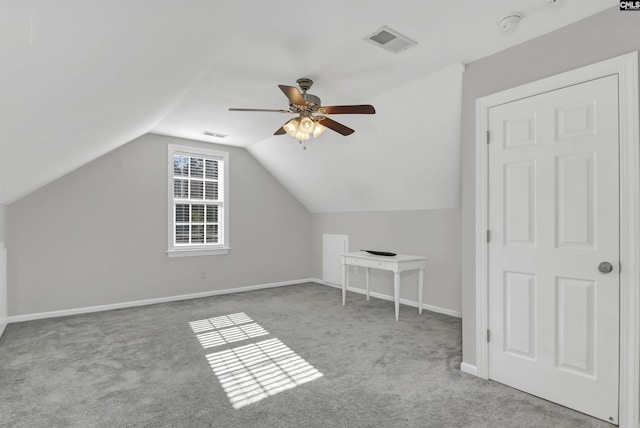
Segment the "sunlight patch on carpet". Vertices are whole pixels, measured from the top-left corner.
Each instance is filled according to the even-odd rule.
[[[254,321],[243,312],[232,314],[217,317],[200,320],[189,322],[189,324],[194,332],[197,333],[209,330],[234,326]]]
[[[210,348],[226,344],[240,341],[269,334],[269,333],[256,323],[252,323],[244,325],[198,334],[196,336],[203,348]]]
[[[207,360],[234,408],[238,409],[268,397],[311,381],[324,375],[276,338],[273,338],[227,349],[206,355]],[[216,347],[268,335],[267,331],[243,312],[189,322],[191,328],[204,349]]]
[[[320,372],[276,338],[206,355],[207,360],[219,380],[233,407],[237,409],[281,392],[311,381],[323,376]]]

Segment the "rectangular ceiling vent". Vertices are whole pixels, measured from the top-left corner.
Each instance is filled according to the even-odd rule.
[[[204,135],[217,138],[224,138],[228,137],[228,134],[223,134],[215,132],[209,131],[203,131],[203,135]]]
[[[406,50],[411,47],[416,45],[417,42],[386,26],[382,26],[380,29],[366,37],[365,40],[388,51],[396,54]]]

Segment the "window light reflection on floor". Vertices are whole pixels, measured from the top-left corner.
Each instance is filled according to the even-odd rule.
[[[236,342],[269,334],[269,333],[256,323],[251,323],[233,327],[227,328],[215,331],[211,331],[203,333],[197,334],[198,339],[203,348],[210,348],[222,345],[228,343]]]
[[[254,321],[243,312],[238,313],[190,322],[189,324],[194,332],[197,333],[214,329],[219,329],[238,325]]]
[[[225,391],[233,407],[237,409],[283,391],[311,381],[323,376],[320,372],[276,338],[274,338],[210,354],[206,356],[209,363]]]

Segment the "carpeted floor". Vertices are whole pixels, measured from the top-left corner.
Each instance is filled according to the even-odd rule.
[[[484,381],[461,372],[461,320],[425,311],[420,317],[414,307],[401,306],[399,323],[393,319],[393,303],[349,293],[347,307],[340,306],[340,290],[317,284],[304,284],[265,290],[9,325],[0,343],[0,427],[10,427],[454,427],[612,427],[606,423],[490,381]]]

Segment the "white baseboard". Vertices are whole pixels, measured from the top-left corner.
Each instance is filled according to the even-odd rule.
[[[8,318],[8,322],[12,323],[65,316],[81,314],[148,305],[184,300],[194,299],[219,295],[250,291],[284,286],[295,285],[310,282],[318,282],[311,278],[303,279],[286,281],[262,284],[233,288],[181,295],[134,301],[112,304],[47,312],[10,316]]]
[[[457,311],[445,308],[422,303],[422,308],[434,312],[452,316],[458,318],[462,318],[460,311]],[[378,298],[389,301],[394,301],[394,297],[390,295],[374,292],[369,292],[372,297]],[[310,279],[314,282],[336,288],[342,288],[342,286],[337,284],[329,283],[319,279]],[[419,302],[405,299],[400,299],[400,303],[409,306],[418,307],[418,303]],[[361,294],[366,294],[366,290],[364,289],[352,287],[348,287],[347,290],[353,292]]]
[[[477,376],[477,367],[468,363],[464,362],[463,361],[460,365],[460,369],[462,372]]]

